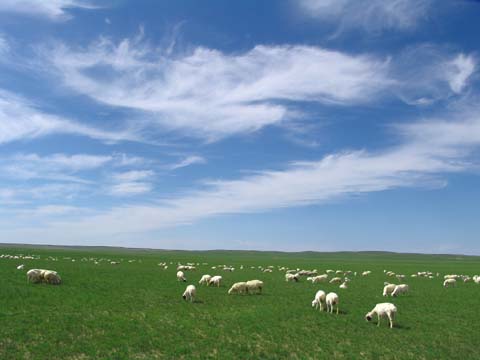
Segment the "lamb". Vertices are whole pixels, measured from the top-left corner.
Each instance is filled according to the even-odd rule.
[[[218,276],[213,276],[208,283],[208,285],[213,285],[211,284],[218,286],[216,287],[220,287],[221,279],[222,281],[222,276],[220,276],[216,275]]]
[[[262,293],[262,291],[264,284],[262,281],[258,280],[251,280],[246,282],[247,288],[247,292],[250,293]]]
[[[326,295],[326,298],[327,312],[329,312],[329,309],[331,313],[333,313],[333,308],[335,304],[337,308],[336,312],[338,316],[339,310],[339,298],[337,294],[332,292],[331,292]]]
[[[208,286],[209,281],[211,280],[212,276],[211,276],[207,274],[202,276],[199,282],[199,284],[206,284]]]
[[[452,278],[449,278],[445,280],[443,284],[444,287],[456,286],[456,280]]]
[[[319,308],[320,311],[323,311],[323,303],[325,302],[326,296],[325,292],[323,290],[319,290],[315,295],[315,297],[313,301],[312,302],[312,307],[317,308]]]
[[[336,283],[342,283],[342,279],[338,277],[335,277],[331,279],[329,283],[331,284]]]
[[[348,282],[344,282],[338,287],[341,289],[347,289],[348,288],[347,283]]]
[[[367,276],[371,274],[371,271],[367,270],[369,271],[364,271],[362,272],[362,276]]]
[[[176,275],[177,276],[177,280],[180,281],[186,282],[187,281],[186,279],[183,271],[178,271]]]
[[[383,296],[385,297],[392,294],[392,293],[395,289],[397,285],[395,284],[386,283],[383,290]]]
[[[18,268],[15,269],[19,270],[23,270],[24,268],[24,264],[22,264],[16,267]]]
[[[404,294],[408,292],[409,290],[409,286],[406,284],[400,284],[398,285],[397,285],[391,294],[391,296],[395,297],[401,294]]]
[[[365,315],[365,319],[370,322],[375,314],[376,314],[378,319],[377,322],[377,326],[380,326],[380,321],[381,317],[388,317],[390,325],[390,328],[393,328],[393,321],[397,312],[397,309],[395,305],[390,303],[379,303],[369,312]]]
[[[236,282],[238,283],[234,283],[230,289],[229,288],[228,293],[229,295],[234,293],[239,294],[248,292],[247,291],[247,283],[245,282]]]
[[[297,282],[299,281],[299,277],[295,274],[295,275],[289,273],[288,272],[285,276],[286,281],[289,282],[293,281]]]
[[[196,294],[196,289],[194,285],[188,285],[185,291],[182,296],[184,300],[187,300],[191,302],[194,302]]]

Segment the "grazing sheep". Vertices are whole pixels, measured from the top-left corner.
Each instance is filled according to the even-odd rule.
[[[247,283],[245,282],[236,282],[238,283],[234,283],[230,289],[229,288],[228,293],[229,295],[234,293],[239,294],[246,293],[247,291]]]
[[[456,286],[456,280],[453,278],[448,278],[444,281],[443,285],[445,288],[448,287],[452,286]]]
[[[326,295],[324,291],[323,290],[319,290],[315,295],[315,297],[313,301],[312,302],[312,307],[317,308],[319,308],[320,311],[323,311],[323,304],[324,304],[326,299]]]
[[[331,284],[338,283],[342,283],[342,279],[338,277],[335,277],[331,279],[329,283]]]
[[[311,278],[312,283],[316,283],[325,282],[328,280],[328,275],[326,274],[322,274],[324,275],[319,275]]]
[[[480,276],[476,275],[472,277],[474,278],[473,279],[476,284],[480,284]]]
[[[19,270],[23,270],[24,268],[24,264],[20,264],[22,265],[17,266],[16,269]]]
[[[32,269],[27,272],[27,282],[37,283],[41,282],[43,278],[41,269]]]
[[[247,288],[247,292],[250,293],[262,293],[262,291],[264,284],[262,281],[258,280],[251,280],[246,282]]]
[[[347,289],[348,287],[346,282],[344,282],[338,287],[341,289]]]
[[[48,284],[57,285],[61,284],[61,278],[58,274],[57,272],[48,270],[43,273],[43,277],[44,281]]]
[[[339,298],[337,294],[332,292],[331,292],[326,295],[326,298],[327,312],[329,312],[329,309],[332,314],[333,312],[334,305],[336,305],[337,309],[336,310],[337,316],[339,312]]]
[[[385,297],[392,294],[392,293],[395,289],[397,285],[395,284],[386,283],[383,290],[383,296]]]
[[[216,275],[218,276],[213,276],[208,283],[208,285],[214,285],[218,287],[220,287],[221,282],[222,280],[222,276],[220,276]]]
[[[370,322],[375,314],[377,315],[377,326],[380,326],[380,321],[381,317],[388,317],[390,325],[390,328],[393,328],[393,321],[395,317],[397,310],[396,306],[390,303],[379,303],[369,312],[365,315],[365,319]]]
[[[362,276],[367,276],[371,274],[371,271],[363,271],[362,274]]]
[[[208,285],[208,284],[211,279],[213,277],[207,274],[202,276],[199,282],[199,284],[204,284]]]
[[[194,285],[188,285],[185,291],[182,296],[184,300],[187,300],[191,302],[194,302],[196,294],[196,289]]]
[[[396,286],[394,290],[391,294],[391,296],[395,297],[401,294],[404,294],[408,292],[409,290],[409,286],[406,284],[400,284]]]
[[[289,282],[293,281],[297,282],[299,281],[299,277],[296,275],[290,274],[292,273],[287,273],[285,276],[286,281]]]
[[[178,281],[181,281],[185,282],[187,281],[183,272],[184,271],[178,271],[176,275]]]

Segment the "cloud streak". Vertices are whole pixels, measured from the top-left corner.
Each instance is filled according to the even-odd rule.
[[[29,140],[56,134],[64,134],[82,136],[106,142],[133,141],[139,141],[139,137],[127,130],[118,132],[103,130],[83,124],[38,110],[34,104],[21,97],[4,90],[0,89],[0,145],[14,141]]]
[[[408,49],[395,56],[384,58],[362,55],[354,55],[312,46],[257,46],[243,53],[227,54],[216,50],[199,47],[187,53],[175,54],[148,45],[141,35],[133,39],[125,39],[118,43],[103,38],[84,49],[73,49],[62,44],[43,51],[43,57],[51,62],[54,72],[68,88],[85,95],[100,103],[137,111],[142,120],[136,125],[158,133],[173,131],[179,134],[213,141],[236,134],[252,133],[266,127],[305,119],[308,115],[297,110],[301,104],[310,103],[322,106],[356,106],[375,103],[387,97],[396,96],[409,105],[427,105],[463,92],[476,68],[476,61],[473,56],[461,53],[455,54],[428,44]]]
[[[364,150],[341,152],[328,155],[317,161],[296,162],[281,170],[268,170],[238,179],[211,181],[204,183],[202,188],[166,199],[157,199],[156,203],[117,207],[98,215],[79,218],[74,222],[53,221],[48,224],[51,234],[68,230],[72,234],[81,234],[88,239],[130,233],[139,233],[157,230],[161,228],[188,224],[204,219],[223,215],[262,212],[278,209],[320,204],[341,198],[405,187],[437,187],[445,186],[444,174],[470,171],[475,165],[472,155],[480,144],[480,119],[476,108],[463,110],[449,119],[441,118],[401,125],[396,128],[403,140],[400,145],[383,151],[371,152]]]
[[[338,24],[337,34],[343,31],[361,28],[369,32],[375,32],[393,29],[402,31],[409,30],[416,28],[419,22],[426,19],[433,2],[432,0],[391,0],[387,1],[381,0],[301,0],[295,1],[295,5],[299,6],[304,16],[306,16],[321,20],[322,22]]]
[[[67,20],[71,17],[67,10],[76,8],[81,9],[92,9],[96,8],[90,1],[80,0],[2,0],[0,3],[0,12],[12,13],[45,18],[52,20]]]
[[[66,86],[101,103],[141,111],[148,126],[163,130],[174,130],[182,134],[214,140],[234,134],[252,132],[300,115],[290,103],[294,102],[313,102],[329,105],[350,105],[369,102],[379,92],[393,83],[387,76],[388,64],[383,60],[361,55],[350,55],[317,47],[301,46],[259,46],[240,54],[226,54],[219,51],[200,47],[186,54],[174,55],[148,45],[139,37],[132,40],[126,39],[117,44],[104,38],[85,49],[72,49],[62,44],[45,52],[44,56],[51,60],[56,72]]]

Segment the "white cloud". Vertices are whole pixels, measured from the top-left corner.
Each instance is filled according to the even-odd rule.
[[[133,182],[124,182],[114,185],[111,190],[111,194],[117,196],[129,196],[143,194],[150,192],[152,190],[152,186],[150,183],[135,181]]]
[[[340,32],[344,30],[359,28],[369,31],[377,31],[391,29],[408,30],[416,27],[419,21],[425,19],[433,1],[431,0],[325,0],[295,0],[295,6],[299,6],[305,16],[317,18],[323,22],[338,24]]]
[[[173,170],[185,167],[196,164],[204,164],[206,163],[206,159],[200,156],[194,155],[185,158],[179,162],[175,164],[169,165],[169,169]]]
[[[0,89],[0,145],[9,142],[23,140],[27,140],[57,134],[66,134],[84,136],[108,142],[115,142],[127,140],[134,141],[139,141],[138,137],[129,131],[123,131],[119,132],[102,130],[60,117],[43,112],[37,109],[35,105],[25,99],[4,90]]]
[[[84,237],[101,239],[105,236],[152,231],[165,227],[191,223],[203,219],[224,214],[254,213],[282,208],[320,204],[343,197],[404,187],[445,187],[444,174],[472,170],[473,154],[480,144],[480,118],[476,107],[454,115],[451,119],[435,119],[398,126],[404,142],[393,148],[376,152],[369,152],[365,150],[344,152],[328,155],[317,161],[297,162],[282,170],[263,171],[255,175],[232,180],[209,181],[202,188],[167,199],[158,199],[154,204],[117,207],[98,215],[79,218],[74,222],[52,221],[49,228],[52,233],[63,232],[68,229],[70,234],[80,234]],[[130,189],[126,186],[122,191],[127,192],[143,191],[141,187]]]
[[[62,44],[45,51],[43,55],[66,86],[101,103],[139,111],[143,120],[136,123],[137,128],[149,129],[148,134],[157,131],[173,130],[183,135],[198,137],[212,141],[234,134],[254,132],[266,126],[284,124],[289,121],[302,120],[308,115],[297,111],[299,102],[311,102],[324,105],[351,106],[375,102],[393,94],[411,105],[426,105],[462,92],[475,68],[475,59],[469,54],[455,54],[428,44],[411,48],[387,59],[362,55],[352,55],[312,46],[257,46],[243,53],[227,54],[211,49],[197,48],[186,54],[177,55],[146,45],[142,34],[132,40],[125,39],[118,44],[104,38],[85,49],[72,49]]]
[[[141,180],[154,176],[154,172],[150,170],[133,170],[131,171],[124,172],[122,173],[118,173],[113,175],[113,179],[120,182],[129,182]]]
[[[152,184],[146,181],[154,176],[156,174],[151,170],[132,170],[127,172],[117,173],[112,175],[112,179],[114,183],[110,191],[111,195],[118,196],[131,196],[135,195],[144,194],[151,191],[153,187]]]
[[[2,0],[0,3],[0,12],[15,13],[48,18],[52,20],[64,20],[70,17],[66,10],[74,8],[92,9],[96,7],[91,3],[93,2],[82,0]]]
[[[456,93],[460,93],[467,86],[467,82],[470,77],[475,71],[476,63],[472,56],[467,56],[463,54],[459,54],[457,57],[447,64],[448,78],[449,83],[452,91]]]
[[[74,182],[88,184],[90,181],[77,176],[76,173],[99,168],[112,161],[112,156],[104,156],[80,154],[73,155],[57,154],[42,157],[36,154],[17,154],[15,156],[0,158],[0,178],[11,180],[14,179],[28,180],[37,179],[43,179],[60,182]]]
[[[302,101],[310,101],[325,104],[349,105],[368,102],[380,91],[393,84],[387,77],[388,64],[383,60],[361,55],[351,55],[309,46],[257,46],[249,51],[238,54],[226,54],[216,50],[198,48],[187,54],[175,56],[144,44],[140,37],[132,40],[123,40],[118,45],[104,38],[85,49],[71,49],[65,46],[58,46],[45,54],[45,59],[50,59],[65,85],[102,103],[139,110],[143,112],[149,126],[164,129],[180,131],[185,134],[214,140],[231,134],[252,132],[270,124],[277,124],[288,118],[300,116],[288,103]]]
[[[473,56],[461,53],[455,54],[445,49],[429,44],[422,44],[407,48],[403,51],[391,61],[391,76],[399,80],[395,86],[391,87],[391,91],[408,104],[425,106],[430,105],[439,100],[448,99],[449,97],[461,95],[467,88],[470,79],[475,70],[476,65],[476,61]]]

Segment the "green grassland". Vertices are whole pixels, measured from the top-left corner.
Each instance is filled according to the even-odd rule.
[[[448,289],[442,287],[443,275],[452,273],[473,275],[480,273],[480,257],[438,256],[381,253],[296,253],[211,251],[207,252],[153,251],[110,249],[28,248],[0,247],[0,254],[33,254],[41,258],[32,260],[0,259],[0,359],[190,359],[194,358],[251,359],[480,359],[480,285],[470,282]],[[387,301],[382,295],[383,281],[392,280],[384,275],[384,268],[406,275],[411,292],[403,297],[388,299],[399,308],[395,329],[366,322],[363,316],[377,303]],[[304,278],[298,283],[285,283],[284,272],[263,273],[256,267],[269,265],[306,269],[318,269],[321,274],[327,269],[357,271],[372,270],[370,277],[352,276],[348,289],[343,290],[332,284],[312,284]],[[340,312],[339,316],[313,310],[311,303],[318,289],[337,292],[340,298]],[[25,273],[30,268],[54,269],[61,274],[63,285],[27,284]],[[264,294],[260,295],[227,295],[228,289],[233,282],[259,279],[265,282]],[[176,281],[176,263],[199,262],[198,270],[186,272],[187,283]],[[225,283],[219,288],[198,286],[202,274],[222,275]],[[180,297],[188,283],[197,286],[197,301],[191,305]],[[441,276],[434,279],[409,277],[417,271],[439,272]],[[220,264],[232,265],[237,269],[232,273],[210,268]],[[96,264],[81,258],[103,258],[121,262],[111,266],[106,260]],[[157,266],[158,262],[168,262],[168,270]],[[21,263],[25,263],[25,270],[15,269]],[[58,261],[49,260],[48,256],[57,257]]]

